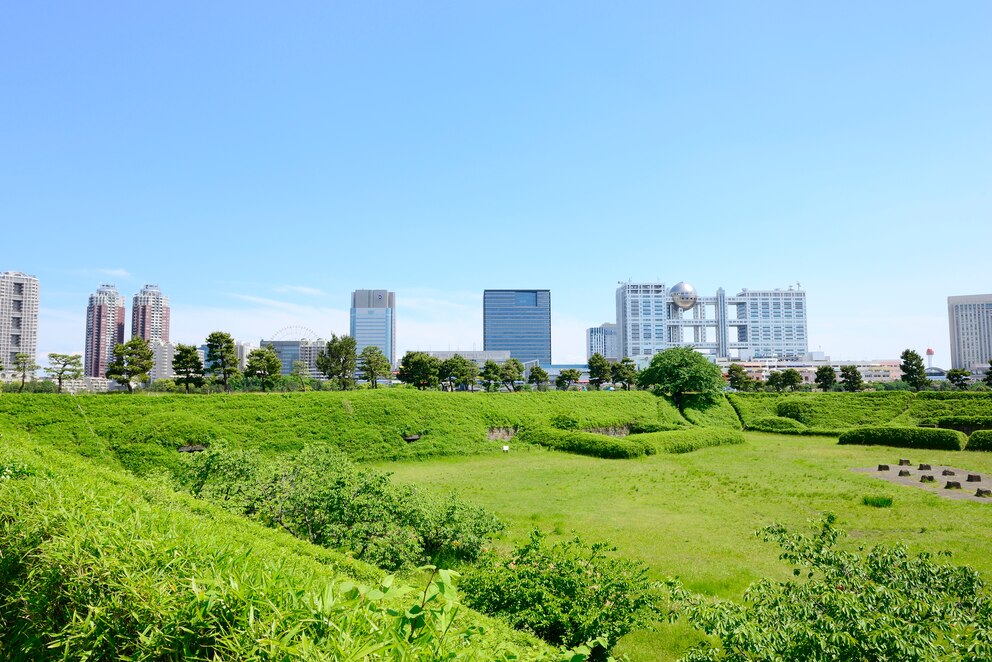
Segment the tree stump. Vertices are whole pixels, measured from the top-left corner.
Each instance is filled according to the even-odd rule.
[[[920,477],[920,482],[929,483],[931,483],[935,481],[934,476],[930,475],[924,475]]]
[[[948,481],[945,486],[945,489],[961,489],[961,485],[959,481]]]
[[[908,470],[900,470],[898,474],[901,477],[907,477],[911,475],[911,472]]]
[[[982,478],[981,475],[975,474],[969,474],[967,477],[967,482],[981,482]]]
[[[946,469],[942,471],[942,475],[945,476],[954,476],[955,472],[954,471],[949,469]]]
[[[878,471],[888,471],[890,468],[890,466],[886,464],[879,464],[878,467]]]
[[[909,466],[911,463],[909,459],[900,459],[899,461],[899,465],[902,466]]]
[[[919,470],[922,471],[928,471],[932,470],[932,468],[930,464],[920,464],[919,466]]]
[[[980,497],[992,497],[992,489],[983,489],[979,488],[976,492],[975,496]]]

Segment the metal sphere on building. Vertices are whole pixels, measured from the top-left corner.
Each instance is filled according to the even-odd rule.
[[[674,304],[682,310],[690,310],[697,302],[697,294],[695,289],[692,285],[682,281],[673,286],[669,292],[672,297]]]

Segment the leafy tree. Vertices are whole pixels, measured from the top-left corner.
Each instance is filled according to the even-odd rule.
[[[221,382],[226,392],[230,392],[230,380],[239,374],[237,357],[234,340],[230,334],[221,331],[217,331],[208,335],[206,339],[207,350],[206,359],[206,372],[212,375]]]
[[[290,376],[296,379],[299,384],[300,390],[306,392],[308,388],[309,376],[309,367],[305,361],[293,361]]]
[[[967,389],[969,378],[971,375],[970,371],[957,368],[948,370],[946,377],[948,381],[956,388],[963,390]]]
[[[767,386],[777,392],[782,392],[785,388],[784,380],[782,372],[778,371],[773,371],[769,373],[766,382]]]
[[[484,557],[476,568],[468,572],[462,584],[467,605],[485,613],[503,618],[515,628],[529,630],[553,645],[574,646],[598,636],[614,643],[629,631],[651,625],[663,615],[663,597],[657,586],[648,579],[648,569],[642,562],[611,556],[613,548],[603,543],[588,545],[578,538],[552,543],[539,531],[533,531],[529,541],[514,549],[510,558],[500,558],[493,554]],[[590,659],[607,659],[607,651],[602,640]]]
[[[48,356],[49,367],[45,369],[49,376],[56,379],[58,386],[58,393],[62,393],[63,383],[64,380],[69,380],[78,379],[83,375],[82,360],[82,356],[78,354],[71,354],[49,353]]]
[[[474,362],[469,360],[458,354],[456,354],[450,358],[443,361],[440,366],[439,373],[441,380],[447,382],[450,390],[454,390],[457,385],[472,390],[479,373],[478,368]]]
[[[397,377],[400,381],[412,385],[421,390],[438,387],[439,378],[441,363],[439,359],[424,352],[414,351],[408,351],[402,358]]]
[[[369,383],[370,387],[374,389],[378,387],[378,379],[385,377],[391,373],[391,367],[388,359],[378,347],[373,345],[369,345],[364,347],[358,358],[359,367],[361,378]]]
[[[500,379],[509,391],[513,392],[517,390],[516,382],[522,380],[524,371],[524,366],[518,359],[510,358],[500,366]]]
[[[35,372],[40,368],[32,359],[30,355],[26,353],[16,353],[14,357],[14,366],[15,372],[19,373],[21,377],[20,387],[18,393],[23,392],[26,381],[29,373],[34,378]]]
[[[753,378],[749,376],[744,367],[736,363],[732,363],[728,368],[727,376],[730,387],[737,391],[745,392],[753,390],[755,382]]]
[[[782,383],[785,388],[791,391],[795,391],[803,382],[802,374],[797,370],[793,368],[788,368],[782,371],[781,376]]]
[[[535,385],[538,389],[542,389],[542,385],[547,385],[549,382],[549,374],[538,365],[531,368],[527,379],[528,383]]]
[[[989,361],[989,367],[984,376],[983,381],[987,386],[992,387],[992,358]]]
[[[628,357],[624,357],[618,362],[611,365],[611,379],[614,384],[622,384],[625,390],[630,390],[631,386],[635,384],[637,380],[638,373],[636,365],[632,359]]]
[[[153,365],[153,353],[147,341],[139,336],[135,336],[125,343],[116,345],[113,351],[113,357],[106,370],[106,376],[127,387],[129,393],[133,393],[133,383],[136,381],[140,383],[147,381]]]
[[[822,365],[817,368],[814,380],[816,384],[822,391],[826,392],[831,390],[837,381],[837,376],[833,367],[829,365]]]
[[[487,391],[497,390],[502,377],[501,368],[495,361],[489,360],[484,363],[481,372],[481,378],[484,386]]]
[[[172,364],[176,383],[184,384],[187,395],[191,385],[198,387],[203,385],[204,367],[196,348],[191,345],[177,344],[173,357]]]
[[[725,384],[720,368],[690,347],[674,347],[656,354],[649,365],[638,377],[638,385],[644,388],[652,387],[671,396],[678,409],[683,410],[685,394],[696,393],[707,398],[713,398],[723,390]]]
[[[332,338],[327,342],[326,349],[320,352],[316,358],[316,368],[341,390],[348,390],[354,386],[354,378],[357,362],[357,345],[355,339],[346,335],[339,337],[332,334]]]
[[[610,381],[612,374],[610,362],[601,354],[597,352],[588,357],[588,367],[590,378],[590,383],[597,388],[601,387],[603,383]]]
[[[923,359],[918,353],[910,349],[905,349],[901,355],[901,363],[900,368],[902,372],[901,381],[908,383],[911,387],[917,390],[922,390],[928,387],[930,383],[927,377]]]
[[[281,375],[282,367],[282,362],[276,351],[270,344],[265,347],[254,349],[248,354],[246,367],[244,372],[245,376],[259,379],[263,391],[272,386],[275,380]]]
[[[568,390],[568,388],[579,381],[582,375],[581,371],[577,369],[563,369],[556,378],[555,383],[556,387],[560,390]]]
[[[746,590],[743,604],[719,601],[692,594],[676,580],[668,581],[673,616],[680,616],[704,632],[720,639],[719,649],[708,641],[698,644],[681,659],[687,662],[757,660],[992,660],[992,644],[989,637],[990,615],[983,581],[974,569],[940,562],[949,553],[910,555],[904,545],[874,547],[867,551],[839,551],[834,546],[842,533],[834,527],[835,516],[828,514],[822,518],[820,530],[813,535],[791,534],[779,524],[760,531],[766,541],[776,542],[783,550],[781,558],[794,566],[794,575],[802,579],[779,582],[761,579]]]
[[[866,387],[859,369],[854,365],[845,365],[840,368],[840,382],[844,391],[851,392],[858,392]]]

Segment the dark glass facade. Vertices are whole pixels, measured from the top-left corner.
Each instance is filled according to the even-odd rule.
[[[543,365],[551,365],[551,302],[550,290],[484,290],[484,351],[509,350],[512,357],[522,361],[538,361]]]

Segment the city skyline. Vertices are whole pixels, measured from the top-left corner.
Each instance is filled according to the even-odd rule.
[[[935,364],[950,365],[946,297],[990,291],[978,257],[962,249],[992,240],[992,90],[981,84],[992,56],[992,4],[966,0],[943,12],[923,2],[795,6],[785,2],[680,4],[635,1],[614,12],[593,3],[331,5],[307,2],[275,11],[222,1],[205,6],[11,6],[0,29],[0,70],[10,101],[1,111],[0,213],[9,257],[0,268],[33,274],[42,282],[38,352],[82,352],[86,298],[100,282],[114,281],[128,296],[146,282],[159,283],[172,299],[171,340],[196,344],[218,328],[254,342],[287,326],[310,326],[326,337],[349,330],[348,293],[371,283],[397,292],[397,355],[411,349],[482,349],[482,292],[488,288],[547,288],[554,293],[553,361],[584,361],[586,329],[612,319],[617,282],[691,282],[701,293],[738,283],[764,289],[800,281],[809,298],[808,347],[842,359],[894,358],[904,349],[936,349]]]

